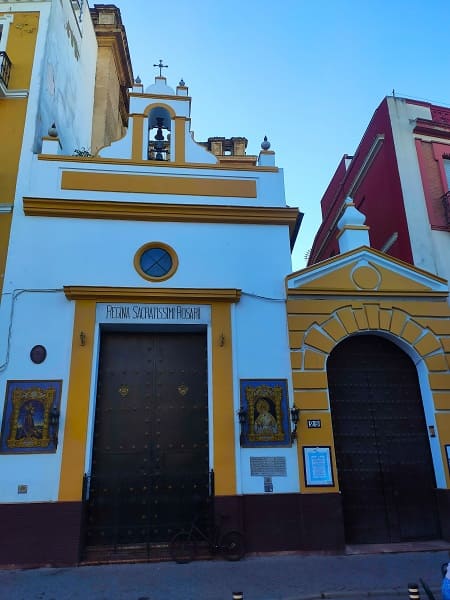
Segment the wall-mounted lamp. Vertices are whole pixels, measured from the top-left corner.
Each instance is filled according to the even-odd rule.
[[[240,441],[241,445],[242,445],[244,437],[243,429],[245,425],[247,422],[247,411],[241,407],[237,412],[238,417],[240,426]]]
[[[82,330],[79,335],[80,339],[80,344],[81,346],[85,346],[86,344],[86,335]]]
[[[58,433],[60,416],[60,412],[57,406],[53,405],[50,411],[49,418],[49,422],[52,429],[52,437],[56,450],[58,443]]]
[[[294,441],[297,437],[297,426],[299,421],[300,409],[297,408],[294,404],[290,411],[291,415],[291,420],[294,427],[291,433],[291,442],[293,443]]]

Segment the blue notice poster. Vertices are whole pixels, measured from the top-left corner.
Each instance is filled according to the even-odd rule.
[[[304,464],[305,478],[306,486],[333,486],[334,484],[333,473],[331,459],[331,450],[329,446],[321,447],[307,447],[303,447]]]

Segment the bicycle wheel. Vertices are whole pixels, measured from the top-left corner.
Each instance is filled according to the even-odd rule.
[[[222,536],[220,543],[220,550],[225,559],[231,561],[237,561],[243,558],[245,551],[244,538],[242,534],[238,531],[229,531]]]
[[[169,552],[172,559],[179,564],[184,564],[192,561],[196,554],[196,543],[190,532],[183,530],[174,535],[169,544]]]

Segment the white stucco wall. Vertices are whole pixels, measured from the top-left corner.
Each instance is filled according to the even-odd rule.
[[[388,105],[399,172],[404,201],[405,212],[410,236],[410,240],[414,263],[418,267],[435,274],[439,274],[435,254],[429,250],[433,247],[432,240],[432,232],[430,227],[414,138],[413,131],[416,125],[416,119],[419,118],[431,120],[431,113],[428,107],[412,104],[408,104],[406,100],[399,98],[388,98]]]
[[[62,380],[61,413],[60,421],[64,424],[67,395],[67,386],[70,360],[74,307],[65,297],[62,291],[52,290],[44,291],[42,286],[35,290],[25,289],[8,296],[8,301],[2,304],[2,319],[12,323],[10,335],[6,337],[6,345],[2,345],[0,357],[0,393],[2,412],[7,380]],[[59,478],[61,462],[61,454],[64,438],[64,428],[60,426],[57,452],[49,454],[1,454],[0,459],[1,482],[0,489],[0,502],[23,502],[56,501],[58,497]],[[30,351],[33,345],[42,344],[47,350],[47,359],[41,364],[34,364],[30,358]],[[25,485],[29,488],[27,494],[18,494],[18,485]],[[15,307],[11,312],[11,302]]]
[[[44,52],[40,57],[37,53],[34,74],[39,75],[38,90],[39,95],[36,119],[35,149],[39,151],[42,137],[48,135],[48,130],[52,123],[56,124],[62,146],[62,154],[72,154],[76,148],[89,148],[91,137],[97,50],[97,41],[88,9],[86,8],[81,22],[76,19],[69,0],[65,0],[62,4],[58,1],[52,1]]]
[[[3,2],[0,7],[0,12],[39,12],[39,22],[33,66],[28,98],[26,128],[25,126],[21,165],[25,166],[24,160],[27,154],[41,151],[42,137],[48,135],[48,130],[52,123],[56,124],[62,145],[62,153],[72,154],[75,148],[89,147],[91,136],[97,49],[97,42],[87,6],[86,5],[81,23],[77,20],[72,9],[70,0],[41,0],[32,2]]]

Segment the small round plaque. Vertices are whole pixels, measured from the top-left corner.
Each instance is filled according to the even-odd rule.
[[[47,353],[46,349],[44,346],[40,345],[36,345],[31,349],[30,353],[30,357],[33,363],[37,364],[41,364],[46,359]]]

